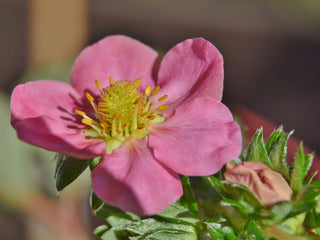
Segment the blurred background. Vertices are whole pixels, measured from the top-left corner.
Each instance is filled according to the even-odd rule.
[[[9,109],[10,95],[15,85],[22,82],[40,79],[51,79],[68,81],[74,59],[85,46],[111,34],[124,34],[136,38],[163,53],[186,38],[203,37],[212,42],[220,51],[224,57],[225,67],[225,85],[223,102],[229,105],[242,105],[275,123],[277,125],[283,124],[287,132],[295,128],[295,136],[302,139],[315,153],[320,153],[320,93],[320,0],[284,0],[280,1],[262,0],[224,1],[210,0],[78,0],[2,0],[0,4],[0,100],[1,108],[0,181],[0,239],[93,239],[92,230],[100,221],[91,217],[88,205],[90,178],[87,173],[57,196],[54,185],[54,154],[39,150],[17,140],[14,130],[10,126],[10,116]]]

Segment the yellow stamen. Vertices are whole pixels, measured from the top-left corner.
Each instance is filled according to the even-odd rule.
[[[141,78],[137,78],[134,82],[135,86],[138,87],[140,86],[142,79]]]
[[[89,126],[93,126],[91,125],[93,124],[91,120],[87,118],[84,118],[80,121],[84,124]]]
[[[73,111],[77,114],[81,116],[85,116],[86,114],[86,113],[80,110],[76,109]]]
[[[96,85],[99,90],[101,90],[101,85],[99,81],[97,80],[95,80]]]
[[[167,99],[168,97],[168,95],[165,95],[161,97],[157,100],[160,102],[161,102]]]
[[[160,88],[161,87],[157,86],[153,89],[152,94],[153,95],[155,95],[159,92]]]
[[[152,89],[153,88],[149,85],[148,85],[145,90],[145,94],[144,92],[145,96],[148,96],[146,97],[150,96]]]
[[[166,104],[162,105],[158,108],[159,111],[163,111],[167,109],[168,109],[168,105]]]
[[[95,80],[96,86],[101,95],[96,98],[88,92],[85,93],[87,99],[90,103],[95,113],[93,118],[89,117],[85,112],[75,108],[74,112],[82,117],[81,122],[85,125],[90,126],[89,130],[84,131],[85,136],[102,139],[106,145],[106,150],[108,154],[111,154],[113,150],[120,147],[125,140],[131,137],[136,138],[143,138],[149,136],[148,126],[150,123],[154,124],[164,122],[166,119],[160,112],[168,108],[168,104],[163,104],[163,101],[168,98],[168,94],[158,98],[158,102],[154,102],[155,95],[159,93],[161,87],[157,86],[153,88],[149,84],[143,92],[139,88],[142,82],[141,78],[138,78],[134,81],[126,79],[115,82],[115,81],[111,76],[109,79],[110,85],[104,88],[100,84],[99,80]]]
[[[111,76],[109,79],[110,86],[111,85],[115,84],[115,82],[113,78]]]
[[[87,98],[89,102],[93,102],[94,100],[94,99],[90,93],[86,92],[86,98]]]

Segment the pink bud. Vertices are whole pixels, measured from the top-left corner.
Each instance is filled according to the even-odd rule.
[[[224,174],[225,179],[233,183],[240,184],[244,185],[250,189],[262,203],[266,206],[270,206],[280,201],[289,201],[291,198],[293,192],[286,181],[281,174],[272,170],[262,163],[258,162],[242,162],[242,163],[235,165],[227,163],[226,167],[226,171]]]

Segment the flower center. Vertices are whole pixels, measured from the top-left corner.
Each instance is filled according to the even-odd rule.
[[[105,143],[107,153],[111,154],[113,150],[120,147],[125,140],[131,137],[138,138],[144,138],[150,134],[147,128],[149,123],[160,123],[166,120],[164,116],[160,112],[168,108],[168,105],[161,103],[169,96],[165,95],[159,98],[157,103],[152,105],[152,101],[159,91],[161,87],[157,86],[153,89],[148,85],[145,89],[144,94],[139,88],[141,81],[140,77],[134,81],[122,80],[115,82],[111,76],[110,78],[110,84],[107,88],[102,88],[99,81],[96,79],[96,85],[99,90],[100,95],[96,101],[90,93],[86,92],[86,97],[90,103],[95,113],[96,117],[95,119],[91,118],[84,112],[77,109],[75,111],[78,115],[82,116],[82,123],[90,127],[88,130],[84,131],[85,137],[90,137],[103,139]]]

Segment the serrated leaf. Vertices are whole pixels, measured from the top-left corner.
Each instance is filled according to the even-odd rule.
[[[104,233],[100,236],[97,234],[100,238],[102,240],[126,240],[130,239],[128,231],[125,228],[125,226],[118,226],[116,227],[112,227],[103,232]]]
[[[126,225],[130,224],[141,219],[140,217],[132,213],[122,211],[122,210],[104,203],[104,205],[98,209],[95,213],[95,215],[99,216],[105,219],[110,226],[114,227]]]
[[[225,187],[221,180],[213,176],[208,176],[210,177],[205,177],[202,179],[210,185],[208,186],[210,186],[219,193],[223,194],[224,190],[225,192]]]
[[[172,239],[177,240],[197,240],[197,235],[196,231],[194,227],[188,225],[171,223],[158,221],[153,218],[149,218],[137,222],[125,228],[131,233],[138,235],[137,239],[149,239],[168,240]]]
[[[270,160],[272,164],[272,169],[275,171],[280,172],[288,181],[289,179],[289,169],[287,163],[287,143],[290,136],[292,135],[293,131],[289,132],[291,133],[285,134],[279,134],[279,138],[275,141],[273,143],[271,147],[269,147],[268,155]]]
[[[158,218],[160,217],[165,220],[169,222],[180,223],[188,225],[196,226],[197,224],[200,220],[197,214],[196,214],[185,207],[178,202],[176,202],[168,206],[164,211],[153,217]]]
[[[56,189],[59,191],[63,190],[63,189],[71,183],[88,167],[89,161],[87,160],[82,160],[69,156],[59,153],[57,153],[56,157],[55,155],[56,165],[55,177],[56,183]]]
[[[263,137],[263,133],[262,129],[258,129],[260,130],[257,130],[249,146],[247,153],[246,159],[245,161],[261,162],[263,163],[269,167],[272,168],[272,164],[269,158],[264,144]]]
[[[245,186],[241,184],[236,184],[225,181],[223,183],[225,187],[225,192],[224,196],[242,203],[243,204],[251,211],[254,209],[263,207],[264,206],[250,189]]]
[[[295,204],[291,213],[292,216],[295,215],[299,214],[303,212],[308,211],[312,209],[317,205],[319,200],[318,198],[320,195],[320,179],[318,179],[310,184],[303,187],[303,188],[295,201]]]
[[[273,132],[268,139],[265,146],[268,153],[269,153],[271,149],[272,149],[274,145],[278,143],[280,139],[284,136],[285,132],[284,134],[283,128],[281,125],[277,130],[273,131]]]
[[[180,199],[179,201],[182,205],[186,207],[191,211],[197,214],[198,212],[198,206],[193,192],[190,184],[190,180],[187,176],[183,176],[181,177],[181,181],[183,188],[183,195]]]
[[[214,218],[208,219],[204,222],[207,226],[207,228],[212,239],[213,240],[233,240],[237,239],[236,235],[233,229],[233,227],[231,223],[226,217],[222,216],[217,216]]]
[[[303,182],[312,164],[313,159],[313,155],[308,154],[304,154],[302,141],[301,142],[293,164],[291,173],[290,186],[295,193],[296,191],[296,193],[300,191],[303,185]]]

